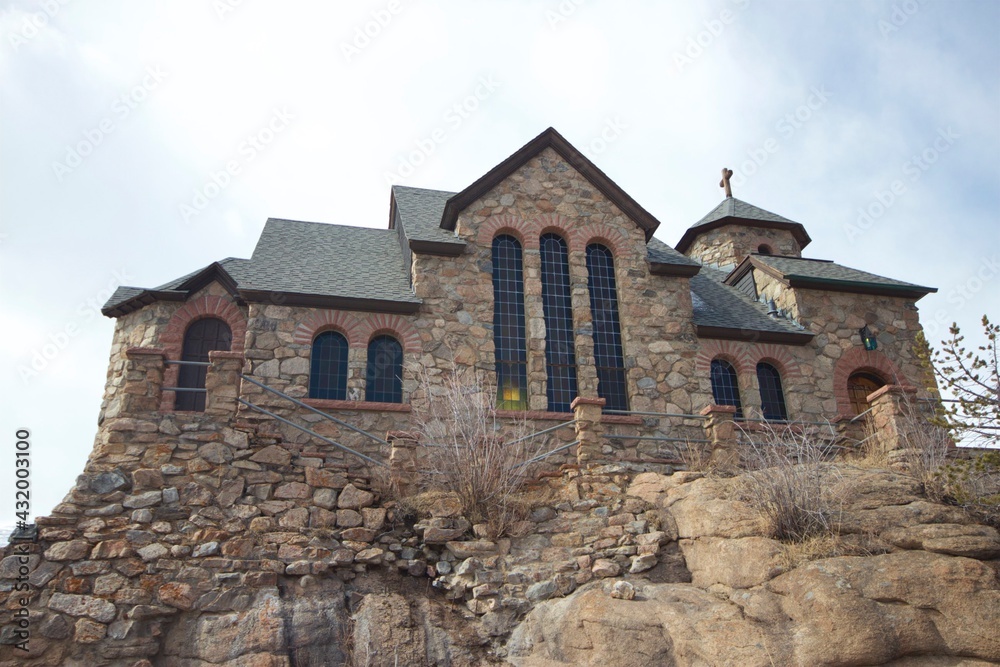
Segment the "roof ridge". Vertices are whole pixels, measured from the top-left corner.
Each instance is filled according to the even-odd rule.
[[[442,190],[434,188],[427,188],[397,184],[393,184],[390,189],[412,190],[416,190],[424,192],[433,192],[451,195],[457,194],[457,191],[447,190]]]
[[[378,227],[370,227],[338,223],[298,220],[282,218],[269,217],[266,222],[287,222],[299,224],[323,226],[362,230],[367,230],[381,232],[393,232],[394,230]]]

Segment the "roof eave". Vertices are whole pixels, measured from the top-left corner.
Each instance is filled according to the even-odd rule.
[[[464,253],[466,246],[465,242],[459,243],[453,243],[411,239],[408,243],[410,250],[416,253],[423,254],[451,257],[458,257]]]
[[[675,264],[656,262],[651,261],[649,264],[650,273],[654,275],[682,277],[691,277],[697,274],[701,269],[701,265],[691,264]]]
[[[268,290],[245,289],[241,291],[241,295],[247,302],[269,303],[287,306],[296,306],[374,312],[407,314],[417,312],[422,305],[422,301],[400,301],[299,293]]]
[[[465,189],[448,199],[442,216],[441,228],[454,231],[459,214],[471,204],[513,173],[530,159],[546,148],[551,148],[572,166],[598,190],[644,230],[648,242],[660,223],[609,177],[554,129],[550,127],[544,131]]]
[[[699,338],[734,340],[748,342],[771,343],[800,346],[806,345],[813,340],[815,334],[807,333],[764,331],[741,328],[733,328],[703,325],[696,324],[695,329]]]
[[[213,282],[218,282],[231,296],[238,297],[239,291],[237,282],[219,262],[215,262],[177,286],[176,291],[184,290],[190,294],[199,290]]]
[[[861,281],[853,281],[787,274],[783,277],[790,287],[820,290],[894,297],[920,299],[928,294],[938,292],[937,288],[914,285],[893,285]]]
[[[795,239],[799,244],[801,250],[812,242],[802,223],[758,220],[728,215],[722,218],[701,225],[690,227],[686,230],[674,248],[683,254],[688,250],[695,239],[703,233],[730,224],[734,224],[769,229],[776,229],[790,231]]]
[[[105,317],[117,318],[140,309],[157,301],[183,301],[188,298],[189,292],[185,290],[143,290],[142,292],[112,307],[102,307],[101,312]]]

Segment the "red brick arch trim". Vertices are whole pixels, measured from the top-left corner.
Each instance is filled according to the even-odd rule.
[[[243,352],[247,327],[247,318],[233,301],[219,296],[206,295],[186,303],[173,314],[160,338],[160,345],[164,348],[167,359],[179,359],[182,353],[183,337],[188,327],[196,320],[213,317],[225,321],[232,331],[232,352]]]
[[[407,320],[398,315],[392,314],[372,314],[360,320],[359,337],[366,347],[374,336],[384,334],[389,334],[395,337],[403,347],[404,352],[415,353],[421,351],[422,347],[419,334],[413,325]]]
[[[553,213],[551,214],[543,214],[534,219],[535,233],[538,238],[547,233],[553,233],[558,235],[566,241],[568,251],[572,252],[578,249],[573,246],[573,224],[570,219],[560,214]]]
[[[303,319],[296,328],[293,334],[293,341],[298,344],[311,345],[316,336],[324,331],[333,330],[337,331],[346,337],[349,347],[363,347],[367,342],[363,333],[363,323],[355,314],[343,311],[329,310],[313,311]]]
[[[732,364],[738,376],[744,376],[748,373],[755,370],[755,362],[746,343],[724,340],[703,340],[701,348],[696,357],[696,366],[697,372],[705,377],[709,377],[711,370],[711,361],[717,358],[721,358]]]
[[[769,363],[778,370],[783,379],[801,377],[801,372],[798,362],[785,347],[774,344],[753,344],[751,354],[754,358],[752,369],[756,372],[756,365],[761,362]]]
[[[480,227],[477,237],[477,244],[483,247],[490,247],[495,237],[501,234],[509,234],[518,239],[524,249],[539,249],[539,239],[538,228],[536,224],[513,215],[500,215],[488,218]]]
[[[634,254],[628,235],[619,229],[608,224],[600,223],[592,223],[573,229],[571,236],[571,249],[577,251],[584,251],[589,244],[598,243],[607,246],[615,257]]]
[[[159,344],[163,349],[166,360],[181,360],[184,334],[189,326],[197,320],[208,318],[217,318],[225,321],[230,328],[232,335],[231,351],[243,354],[247,327],[247,317],[231,299],[213,295],[204,295],[186,303],[174,312],[159,339]],[[179,365],[169,363],[164,370],[163,386],[171,387],[176,386],[179,373]],[[160,409],[164,411],[173,410],[175,392],[165,390],[161,396]]]
[[[869,372],[881,377],[886,384],[908,384],[894,363],[880,350],[869,351],[859,347],[852,347],[844,353],[835,365],[833,374],[834,392],[839,414],[848,415],[853,413],[848,392],[847,382],[850,376],[858,372]]]

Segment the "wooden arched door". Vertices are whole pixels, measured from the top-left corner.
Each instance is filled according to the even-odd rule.
[[[848,393],[851,407],[855,415],[860,414],[869,409],[869,405],[867,401],[868,394],[869,395],[886,384],[879,376],[866,372],[858,372],[851,375],[848,379]]]
[[[209,362],[209,351],[231,349],[232,335],[230,327],[221,319],[213,318],[205,318],[193,322],[185,333],[183,344],[182,361]],[[180,367],[177,386],[181,388],[204,389],[207,372],[207,366],[184,365]],[[205,411],[206,393],[198,391],[177,391],[175,401],[175,411]]]

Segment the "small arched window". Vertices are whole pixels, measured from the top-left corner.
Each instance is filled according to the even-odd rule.
[[[517,239],[509,235],[499,235],[492,242],[492,271],[494,306],[494,335],[495,363],[499,409],[522,410],[527,409],[527,362],[522,246]]]
[[[758,254],[763,255],[773,255],[773,250],[769,245],[765,244],[760,244],[757,250]]]
[[[710,374],[713,398],[716,405],[734,406],[736,410],[734,417],[739,420],[743,418],[737,374],[732,365],[723,359],[716,359],[711,362]]]
[[[867,372],[859,372],[851,375],[848,379],[848,393],[852,409],[855,415],[861,414],[869,409],[869,405],[867,399],[868,395],[885,385],[885,382],[875,374]]]
[[[205,318],[194,321],[187,329],[184,336],[181,361],[209,363],[209,351],[230,350],[232,341],[231,329],[223,320],[216,318]],[[206,402],[205,386],[207,371],[207,366],[182,364],[180,368],[177,384],[178,388],[190,389],[194,391],[177,391],[175,401],[175,411],[204,411]]]
[[[603,245],[591,244],[586,247],[586,260],[589,277],[588,284],[593,325],[594,355],[598,379],[598,395],[606,400],[606,409],[628,411],[628,404],[620,327],[614,261],[611,251]]]
[[[346,400],[348,368],[348,342],[343,335],[335,331],[327,331],[318,335],[313,342],[311,356],[309,394],[309,398],[336,400]]]
[[[401,344],[393,336],[383,335],[372,339],[368,347],[368,354],[366,378],[366,401],[373,402],[402,403],[402,366],[403,356]]]
[[[787,414],[780,375],[776,368],[770,364],[761,361],[756,368],[760,394],[762,410],[764,419],[768,421],[787,421]]]
[[[577,396],[577,383],[571,289],[569,270],[568,248],[564,238],[552,233],[541,236],[540,247],[543,309],[546,330],[545,353],[546,358],[548,410],[555,412],[569,412],[571,403]]]

